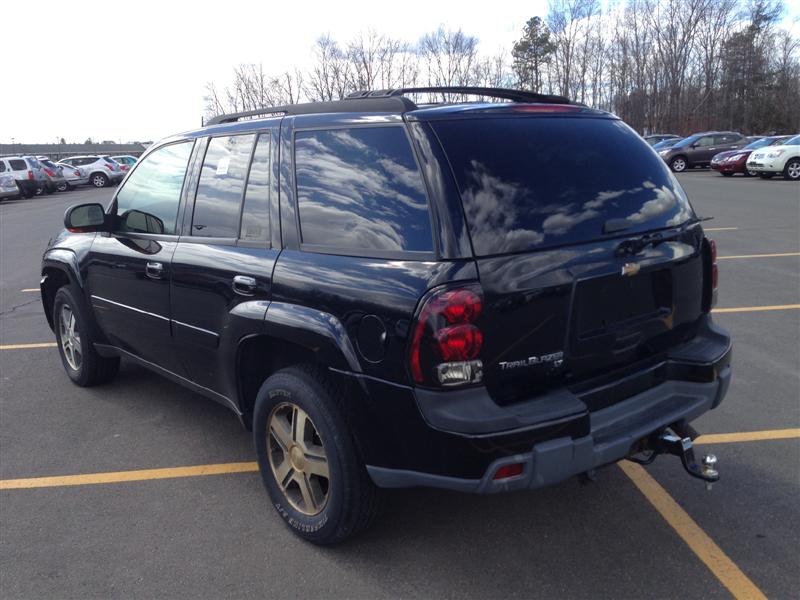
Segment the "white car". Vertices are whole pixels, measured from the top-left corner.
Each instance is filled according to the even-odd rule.
[[[756,173],[765,180],[782,173],[786,179],[796,181],[800,180],[800,135],[797,135],[778,146],[770,146],[753,152],[748,159],[746,166],[747,170]]]

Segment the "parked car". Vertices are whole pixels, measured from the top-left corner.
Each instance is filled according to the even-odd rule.
[[[45,171],[45,167],[39,160],[39,159],[33,156],[23,156],[31,166],[34,176],[38,183],[38,188],[36,193],[40,194],[44,193],[51,194],[56,191],[55,187],[51,185],[49,177]]]
[[[41,179],[37,174],[41,170],[36,160],[29,157],[4,157],[0,159],[0,174],[5,173],[13,176],[17,183],[21,194],[26,198],[30,198],[41,192],[43,184]]]
[[[653,145],[652,148],[657,152],[664,149],[670,148],[680,142],[684,138],[676,137],[674,138],[667,139]]]
[[[93,155],[91,156],[81,156],[65,158],[60,162],[73,166],[80,167],[88,174],[90,183],[96,187],[104,187],[110,184],[115,184],[120,182],[124,178],[124,174],[118,163],[107,157]]]
[[[64,188],[59,190],[62,191],[69,189],[73,189],[80,185],[84,185],[89,183],[89,177],[86,171],[79,167],[74,167],[74,166],[62,163],[58,163],[62,170],[65,179]]]
[[[674,172],[682,172],[690,168],[709,165],[713,156],[721,151],[734,150],[746,144],[744,136],[735,132],[704,132],[692,135],[682,140],[670,148],[662,150],[658,153]]]
[[[137,162],[137,158],[133,156],[129,155],[121,155],[119,156],[114,156],[110,157],[122,166],[124,170],[128,170],[134,166]]]
[[[681,136],[673,134],[652,134],[650,135],[644,136],[645,141],[652,146],[663,141],[673,139],[681,139]]]
[[[67,376],[80,387],[112,380],[122,356],[228,406],[252,432],[263,481],[280,518],[298,535],[319,545],[339,542],[368,525],[378,511],[378,488],[428,486],[478,493],[538,488],[641,453],[675,453],[692,476],[715,482],[714,458],[696,463],[688,423],[720,404],[730,383],[730,336],[711,320],[718,280],[715,250],[679,183],[644,141],[614,115],[556,97],[516,91],[474,88],[471,93],[515,100],[503,103],[466,103],[418,107],[404,95],[420,88],[355,94],[347,100],[220,116],[201,129],[171,137],[151,146],[105,208],[87,203],[67,210],[64,231],[50,242],[42,261],[41,299]]]
[[[768,179],[781,173],[786,179],[794,181],[800,180],[800,135],[797,135],[779,145],[761,149],[753,152],[747,160],[746,168],[750,171],[757,173],[762,178]]]
[[[55,164],[46,157],[36,157],[42,167],[42,170],[46,178],[45,185],[50,193],[57,191],[63,191],[67,189],[66,180],[63,174],[61,166]]]
[[[760,148],[774,145],[778,145],[792,137],[790,136],[770,136],[757,139],[737,150],[733,150],[722,152],[714,156],[711,162],[711,168],[718,171],[724,176],[731,176],[737,173],[741,173],[746,176],[755,176],[756,172],[749,172],[746,168],[746,162],[751,152]]]
[[[20,190],[13,176],[8,174],[0,174],[0,199],[15,198],[20,195]]]

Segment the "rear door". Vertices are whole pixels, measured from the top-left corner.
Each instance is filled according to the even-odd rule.
[[[553,387],[584,381],[627,364],[653,359],[677,341],[691,337],[702,310],[703,282],[701,252],[702,234],[688,200],[675,178],[641,138],[619,120],[604,117],[507,116],[435,121],[431,123],[448,156],[460,190],[485,297],[483,318],[485,384],[499,404],[525,398]],[[646,235],[657,236],[648,244]]]
[[[715,137],[715,145],[718,152],[734,150],[746,144],[746,140],[741,136],[737,134],[721,134],[716,136]]]
[[[178,213],[186,172],[194,142],[190,140],[166,145],[150,153],[137,167],[117,193],[108,210],[115,216],[114,232],[95,236],[87,267],[87,283],[95,314],[102,330],[113,344],[134,355],[177,373],[183,372],[180,362],[176,359],[171,337],[169,290],[171,260],[177,244],[179,230]]]
[[[279,121],[259,131],[233,135],[218,135],[204,141],[204,147],[198,158],[198,168],[192,183],[192,201],[187,206],[184,217],[184,229],[173,258],[171,303],[173,329],[177,351],[192,381],[228,398],[236,397],[235,367],[237,346],[241,339],[262,331],[264,318],[271,294],[273,266],[280,250],[273,248],[269,204],[278,200],[272,170],[277,162],[277,140]]]

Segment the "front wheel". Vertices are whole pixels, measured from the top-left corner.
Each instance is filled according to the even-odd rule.
[[[670,163],[670,167],[672,171],[677,173],[684,172],[688,167],[688,163],[684,157],[674,157]]]
[[[369,477],[344,418],[343,396],[324,371],[308,366],[296,366],[281,370],[267,379],[258,391],[253,418],[254,441],[263,482],[278,513],[290,529],[300,537],[315,544],[329,545],[341,542],[367,527],[374,519],[378,511],[378,490]]]
[[[65,182],[64,182],[57,184],[57,191],[62,192],[66,191],[69,189],[69,185]]]
[[[108,177],[101,173],[94,173],[91,178],[91,183],[97,188],[102,188],[107,186],[109,181]]]
[[[789,180],[796,181],[800,180],[800,159],[792,159],[788,161],[784,169],[784,177]]]
[[[80,298],[80,294],[72,291],[67,285],[57,291],[54,302],[53,311],[54,327],[59,351],[64,368],[67,374],[74,383],[82,387],[88,387],[109,381],[118,373],[120,358],[107,358],[99,355],[93,346],[94,341],[86,309]]]

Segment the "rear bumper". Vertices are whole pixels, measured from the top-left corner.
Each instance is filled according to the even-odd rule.
[[[476,493],[485,493],[542,487],[624,458],[638,441],[654,432],[677,422],[690,422],[720,404],[728,389],[731,378],[729,335],[707,318],[694,339],[670,352],[668,359],[651,370],[660,370],[661,382],[600,410],[590,411],[583,400],[607,393],[609,385],[577,394],[561,390],[529,402],[500,407],[487,398],[488,404],[480,405],[473,400],[461,398],[450,404],[440,392],[438,401],[417,392],[417,403],[429,426],[448,429],[444,434],[470,440],[475,453],[474,460],[482,463],[475,477],[454,477],[447,474],[374,466],[366,467],[374,482],[381,487],[429,486]],[[493,475],[501,466],[521,463],[524,471],[518,476],[495,481]],[[504,447],[517,450],[505,454],[485,451]],[[627,386],[626,381],[620,380],[615,386]],[[526,449],[524,442],[526,436],[531,440]]]

